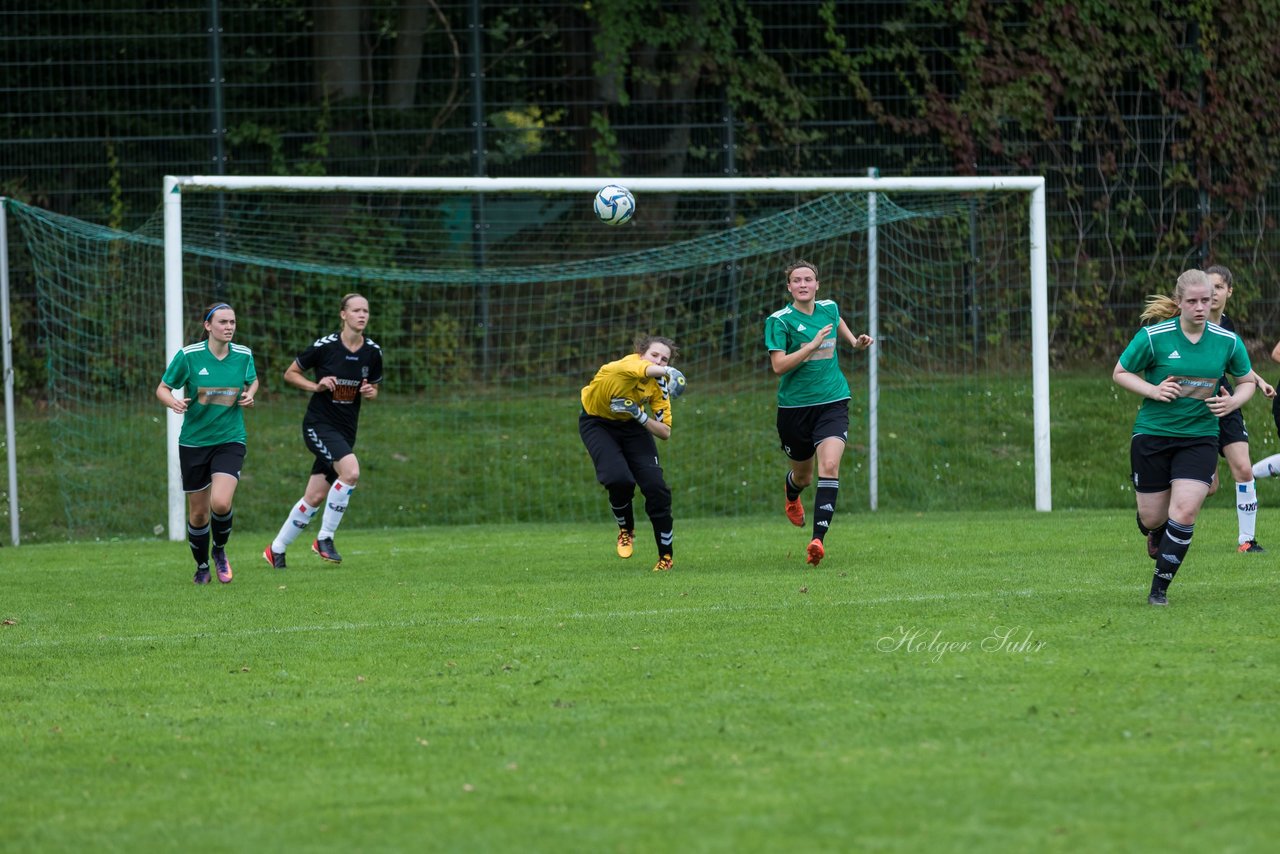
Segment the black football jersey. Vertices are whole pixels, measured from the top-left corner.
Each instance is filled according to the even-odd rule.
[[[312,371],[315,382],[327,376],[335,376],[337,385],[333,393],[322,390],[313,394],[308,405],[304,422],[325,424],[336,428],[350,441],[354,441],[362,398],[357,392],[362,380],[376,385],[382,381],[382,350],[372,339],[365,337],[361,347],[353,352],[344,345],[339,333],[332,333],[316,340],[296,357],[296,362],[305,371]]]

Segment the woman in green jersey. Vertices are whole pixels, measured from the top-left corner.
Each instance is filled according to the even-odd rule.
[[[772,371],[779,376],[777,428],[783,450],[791,462],[785,481],[785,512],[791,523],[801,528],[806,520],[800,493],[813,481],[816,456],[817,478],[812,538],[806,550],[806,563],[817,566],[825,555],[824,538],[830,526],[838,495],[840,461],[847,443],[849,386],[840,370],[836,355],[837,338],[843,339],[855,350],[866,350],[874,341],[868,334],[854,335],[843,320],[834,301],[817,299],[819,283],[815,265],[806,261],[796,261],[786,269],[786,286],[793,302],[765,319],[765,343],[770,355]]]
[[[173,356],[155,394],[167,408],[184,417],[179,437],[179,453],[184,493],[188,496],[188,540],[196,565],[194,584],[207,584],[210,580],[210,560],[211,556],[220,582],[231,583],[234,573],[224,550],[232,528],[232,503],[246,451],[246,434],[242,409],[253,406],[258,382],[251,349],[231,342],[236,330],[235,311],[227,303],[215,303],[203,312],[203,326],[207,339],[184,347]],[[173,393],[178,388],[184,389],[181,398]]]
[[[1167,589],[1187,554],[1197,518],[1216,469],[1220,419],[1248,401],[1257,389],[1246,347],[1235,334],[1209,321],[1214,288],[1201,270],[1187,270],[1179,276],[1172,296],[1149,297],[1142,322],[1170,318],[1139,329],[1112,370],[1115,384],[1144,398],[1134,425],[1130,454],[1139,528],[1148,538],[1148,552],[1156,561],[1148,602],[1153,605],[1167,605]],[[1235,378],[1236,387],[1230,395],[1220,384],[1224,374]]]

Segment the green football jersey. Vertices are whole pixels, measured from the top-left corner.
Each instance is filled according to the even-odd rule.
[[[797,367],[781,376],[778,385],[778,408],[787,408],[820,405],[850,398],[850,388],[839,367],[836,349],[840,319],[838,307],[833,300],[816,300],[812,316],[802,313],[792,304],[770,315],[765,322],[765,345],[768,351],[794,352],[813,339],[820,329],[829,324],[833,327],[821,346]]]
[[[1219,436],[1219,420],[1207,406],[1206,400],[1217,394],[1221,377],[1225,374],[1239,377],[1251,372],[1251,364],[1245,346],[1235,334],[1214,323],[1207,323],[1199,341],[1193,344],[1182,332],[1178,317],[1139,329],[1120,357],[1120,366],[1156,385],[1171,377],[1179,381],[1182,396],[1168,403],[1145,398],[1142,402],[1133,429],[1134,434],[1174,437]]]
[[[251,349],[232,342],[225,357],[219,360],[210,352],[207,340],[184,347],[174,356],[161,381],[171,388],[184,388],[183,396],[192,400],[185,413],[179,439],[180,446],[206,447],[233,442],[246,443],[246,434],[242,408],[237,404],[244,389],[257,378]]]

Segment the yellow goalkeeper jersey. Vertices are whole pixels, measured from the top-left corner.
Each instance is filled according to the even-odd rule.
[[[590,383],[581,390],[581,400],[583,409],[587,414],[613,420],[630,420],[630,414],[612,412],[611,401],[615,398],[626,398],[643,405],[647,403],[650,416],[670,426],[673,422],[668,397],[658,378],[646,377],[646,370],[653,364],[635,353],[621,359],[607,363],[598,370]]]

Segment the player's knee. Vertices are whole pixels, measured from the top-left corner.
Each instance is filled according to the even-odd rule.
[[[352,487],[356,486],[360,477],[360,469],[358,461],[354,454],[350,454],[337,462],[334,469],[339,479],[345,484]]]
[[[645,497],[649,516],[664,515],[670,511],[672,499],[671,489],[662,481],[641,483],[641,489]]]
[[[628,479],[618,479],[609,481],[602,481],[609,495],[612,502],[619,505],[628,501],[634,496],[635,484],[634,480]]]

